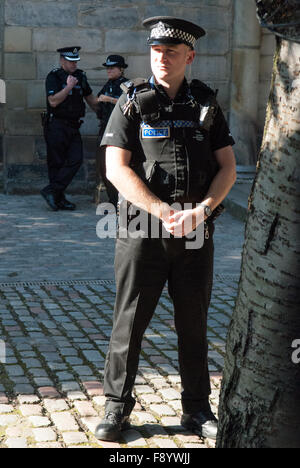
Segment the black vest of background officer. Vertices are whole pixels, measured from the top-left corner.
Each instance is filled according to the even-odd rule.
[[[129,80],[122,76],[114,80],[108,80],[105,84],[101,90],[96,96],[104,95],[112,97],[118,99],[122,95],[122,91],[120,85]],[[109,120],[111,114],[115,106],[113,103],[105,102],[99,102],[99,111],[97,112],[97,116],[100,121],[99,144],[100,144],[107,124]]]
[[[51,107],[47,98],[47,110],[49,115],[51,114],[57,118],[72,121],[76,121],[85,116],[85,111],[86,107],[83,98],[86,95],[90,94],[91,90],[88,84],[86,74],[82,70],[78,69],[72,75],[78,80],[78,84],[73,88],[71,92],[64,101],[54,108]],[[58,69],[54,69],[48,76],[46,80],[46,86],[49,90],[53,81],[56,81],[56,89],[61,90],[66,86],[67,79],[69,74],[62,68]]]

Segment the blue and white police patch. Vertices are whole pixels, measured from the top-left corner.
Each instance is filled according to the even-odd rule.
[[[152,139],[159,138],[170,138],[170,128],[169,126],[165,127],[153,127],[149,125],[143,124],[141,125],[142,129],[142,138],[145,139],[154,138]]]

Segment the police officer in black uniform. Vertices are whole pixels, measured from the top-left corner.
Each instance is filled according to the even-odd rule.
[[[61,210],[73,210],[77,207],[65,198],[64,192],[78,171],[83,161],[83,154],[82,141],[79,129],[83,121],[81,120],[85,114],[85,100],[95,112],[99,101],[92,93],[85,73],[76,66],[80,59],[79,54],[80,47],[67,47],[56,50],[60,53],[60,67],[51,71],[46,78],[47,112],[43,122],[44,126],[44,134],[47,146],[47,158],[49,181],[49,185],[41,190],[41,194],[53,211]]]
[[[129,416],[135,404],[132,392],[137,370],[143,335],[152,317],[166,281],[174,305],[175,323],[178,339],[179,363],[182,387],[183,426],[203,437],[216,438],[217,421],[209,405],[210,383],[207,359],[208,346],[206,337],[207,317],[213,278],[213,220],[221,210],[221,203],[235,182],[235,159],[232,147],[234,142],[222,112],[216,100],[216,93],[200,81],[194,80],[189,84],[185,78],[185,67],[193,62],[195,55],[194,47],[196,40],[205,34],[204,30],[195,24],[172,17],[155,17],[144,21],[144,25],[150,29],[151,63],[153,75],[150,80],[133,80],[126,84],[127,92],[120,99],[111,116],[102,143],[107,146],[107,176],[120,192],[120,214],[124,202],[147,213],[150,219],[158,219],[169,238],[161,234],[159,238],[143,235],[139,237],[119,234],[116,244],[115,270],[117,288],[113,328],[105,368],[104,391],[106,398],[105,416],[96,429],[96,438],[107,440],[116,440],[121,437],[121,432],[129,427]],[[187,249],[187,237],[202,226],[205,218],[205,238],[202,248]]]
[[[124,76],[124,71],[128,66],[122,56],[118,55],[111,55],[107,57],[106,62],[102,64],[107,70],[108,80],[98,94],[99,104],[97,114],[100,122],[99,127],[98,146],[96,157],[96,169],[97,177],[101,174],[101,179],[105,185],[109,200],[113,205],[117,206],[118,197],[118,193],[116,189],[106,177],[105,148],[100,146],[107,123],[118,99],[122,93],[120,85],[128,80]],[[96,202],[100,202],[101,182],[97,179]]]

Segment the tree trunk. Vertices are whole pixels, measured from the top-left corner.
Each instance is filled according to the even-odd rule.
[[[277,37],[277,50],[275,56],[271,93],[268,105],[264,137],[255,179],[249,199],[249,207],[242,261],[242,268],[236,305],[227,340],[227,349],[219,409],[219,427],[217,448],[255,448],[300,447],[300,365],[293,359],[293,342],[300,339],[299,275],[300,267],[300,191],[300,44]]]

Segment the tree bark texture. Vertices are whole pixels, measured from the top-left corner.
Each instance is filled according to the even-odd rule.
[[[300,277],[300,190],[300,44],[277,37],[277,50],[275,56],[270,98],[268,105],[264,137],[255,179],[249,199],[249,211],[246,226],[239,290],[227,340],[227,349],[219,410],[219,426],[217,448],[255,448],[300,447],[300,365],[292,361],[293,341],[300,338]]]

